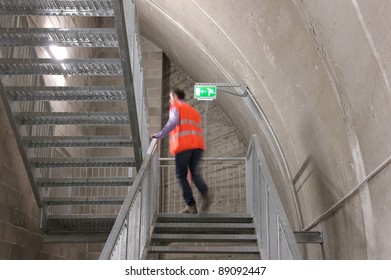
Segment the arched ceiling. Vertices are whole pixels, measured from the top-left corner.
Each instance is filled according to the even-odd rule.
[[[296,227],[305,227],[330,207],[362,180],[391,153],[391,109],[390,95],[391,57],[391,18],[387,14],[391,7],[390,1],[347,0],[337,1],[275,0],[136,0],[142,34],[162,49],[169,59],[197,82],[229,82],[246,84],[263,112],[260,119],[253,115],[244,99],[230,95],[223,95],[216,101],[230,117],[247,140],[253,132],[258,135],[271,165],[280,193],[296,193],[299,209],[294,210],[293,195],[284,197],[284,205],[291,210],[290,217]],[[346,235],[355,236],[349,244],[337,239],[331,241],[330,246],[345,249],[345,256],[363,256],[370,258],[391,257],[391,247],[382,237],[387,235],[385,229],[376,229],[375,220],[391,220],[391,211],[377,205],[389,204],[390,197],[384,184],[373,185],[356,196],[353,209],[347,207],[329,221],[328,229],[336,227]],[[308,157],[312,160],[313,174],[299,185],[292,185],[292,181]],[[356,226],[355,230],[346,227],[343,221],[347,218]],[[335,257],[340,253],[334,249],[329,252]],[[391,179],[388,173],[382,176],[382,180]],[[359,243],[366,245],[359,247],[350,245]]]

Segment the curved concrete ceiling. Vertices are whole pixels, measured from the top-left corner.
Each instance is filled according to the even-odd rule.
[[[217,102],[231,118],[247,140],[254,133],[259,136],[274,175],[279,192],[294,228],[301,229],[309,225],[350,191],[391,154],[391,108],[390,104],[391,48],[391,18],[386,14],[391,8],[391,1],[348,0],[338,1],[215,0],[137,0],[141,33],[163,50],[170,60],[197,82],[224,82],[243,83],[247,85],[262,111],[258,118],[249,111],[248,102],[243,98],[223,94]],[[390,197],[387,183],[391,179],[390,172],[385,170],[331,216],[327,217],[316,225],[315,229],[325,231],[327,258],[391,258],[391,243],[387,242],[391,225]],[[307,158],[311,161],[307,177],[299,172]],[[336,236],[337,231],[344,237]]]

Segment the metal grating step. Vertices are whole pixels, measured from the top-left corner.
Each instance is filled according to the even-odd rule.
[[[221,253],[226,254],[224,253],[235,254],[259,254],[259,249],[254,246],[205,246],[207,247],[196,246],[148,246],[149,253],[203,253],[203,254],[207,253],[212,254]]]
[[[101,178],[45,178],[37,179],[36,182],[37,187],[71,187],[76,186],[74,187],[89,186],[132,186],[134,178],[132,177],[117,177],[113,178],[103,177]]]
[[[165,223],[163,222],[172,223],[179,223],[183,222],[188,223],[251,223],[253,220],[253,216],[246,214],[231,214],[227,215],[221,214],[213,214],[195,215],[173,214],[157,214],[156,221],[158,223]]]
[[[205,258],[204,254],[228,254],[229,256],[237,254],[241,254],[246,258],[259,258],[258,239],[255,233],[255,229],[252,216],[248,214],[205,214],[201,215],[181,214],[158,214],[151,239],[150,245],[147,249],[149,254],[160,253],[165,260],[172,253],[176,259],[175,254],[185,254],[192,259]],[[196,255],[201,253],[201,257]]]
[[[18,112],[13,114],[16,121],[23,125],[42,125],[46,124],[57,125],[119,125],[128,124],[129,120],[128,113],[124,112],[86,112],[82,113],[68,112],[54,112],[48,113],[26,112]]]
[[[169,243],[172,242],[256,242],[257,238],[255,234],[160,234],[156,233],[152,235],[152,241],[165,242]]]
[[[115,205],[123,204],[125,198],[123,197],[43,197],[42,200],[43,203],[49,205],[94,205],[105,204],[112,205],[117,204]]]
[[[59,60],[53,59],[17,59],[19,58],[11,59],[6,58],[4,59],[0,59],[0,74],[5,75],[122,75],[122,67],[120,59],[116,58],[92,58],[88,59],[82,58],[76,58]]]
[[[43,243],[77,243],[105,243],[109,235],[109,233],[101,233],[85,232],[83,233],[45,233],[43,237]]]
[[[135,163],[134,158],[112,158],[106,157],[108,158],[34,158],[29,161],[31,167],[36,168],[49,168],[70,167],[68,168],[75,167],[87,167],[85,168],[92,167],[134,167]]]
[[[113,0],[37,0],[33,1],[29,0],[0,0],[0,14],[7,15],[11,14],[18,15],[49,15],[56,16],[54,15],[71,16],[114,16],[113,4]]]
[[[253,224],[245,223],[155,223],[155,233],[163,233],[163,232],[167,233],[171,232],[190,233],[198,232],[211,233],[254,233],[255,229]]]
[[[45,232],[94,232],[96,233],[103,232],[107,233],[110,232],[113,226],[116,219],[116,215],[102,215],[104,216],[92,215],[49,215],[47,218]]]
[[[131,147],[133,143],[129,136],[73,136],[63,137],[59,136],[45,137],[34,136],[30,137],[23,137],[22,139],[25,146],[30,148],[45,147],[103,147]]]
[[[115,28],[79,28],[67,29],[45,28],[0,28],[0,47],[31,46],[41,46],[80,47],[118,47],[118,42]]]
[[[126,100],[125,89],[122,87],[18,87],[5,87],[5,92],[10,100],[19,101],[36,101],[40,100],[53,101],[70,101],[74,100],[93,101],[105,101]]]

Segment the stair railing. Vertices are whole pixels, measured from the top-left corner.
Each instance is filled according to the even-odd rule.
[[[253,135],[250,141],[246,157],[246,212],[253,215],[258,239],[259,249],[262,259],[302,259],[295,235],[289,223],[288,219],[277,192],[264,155],[257,137]],[[148,149],[146,157],[121,208],[112,230],[100,256],[100,260],[117,259],[144,259],[146,255],[146,247],[151,237],[154,219],[160,206],[159,177],[161,172],[157,150],[157,140],[153,139]]]
[[[258,238],[259,249],[262,259],[268,260],[285,259],[302,259],[298,245],[284,209],[280,200],[269,169],[260,144],[256,135],[253,135],[250,142],[246,156],[247,204],[247,212],[254,215],[254,221],[256,225],[256,231]]]
[[[236,213],[246,213],[246,176],[245,157],[204,157],[199,165],[199,171],[209,188],[210,195],[214,198],[208,212],[213,214]],[[162,204],[161,213],[168,213],[175,214],[184,209],[186,205],[183,199],[181,190],[175,174],[175,162],[174,158],[160,158],[160,177]],[[201,195],[194,186],[193,190],[193,194],[197,202],[202,201]]]
[[[145,248],[151,236],[153,220],[155,218],[158,207],[159,196],[158,185],[158,179],[159,171],[157,147],[157,139],[152,139],[145,158],[134,180],[132,187],[127,195],[118,215],[111,232],[100,256],[100,260],[119,259],[143,259],[145,255]]]

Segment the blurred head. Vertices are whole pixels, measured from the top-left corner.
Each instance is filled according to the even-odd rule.
[[[185,96],[185,92],[182,90],[177,88],[170,90],[170,103],[172,103],[178,100],[184,100]]]

